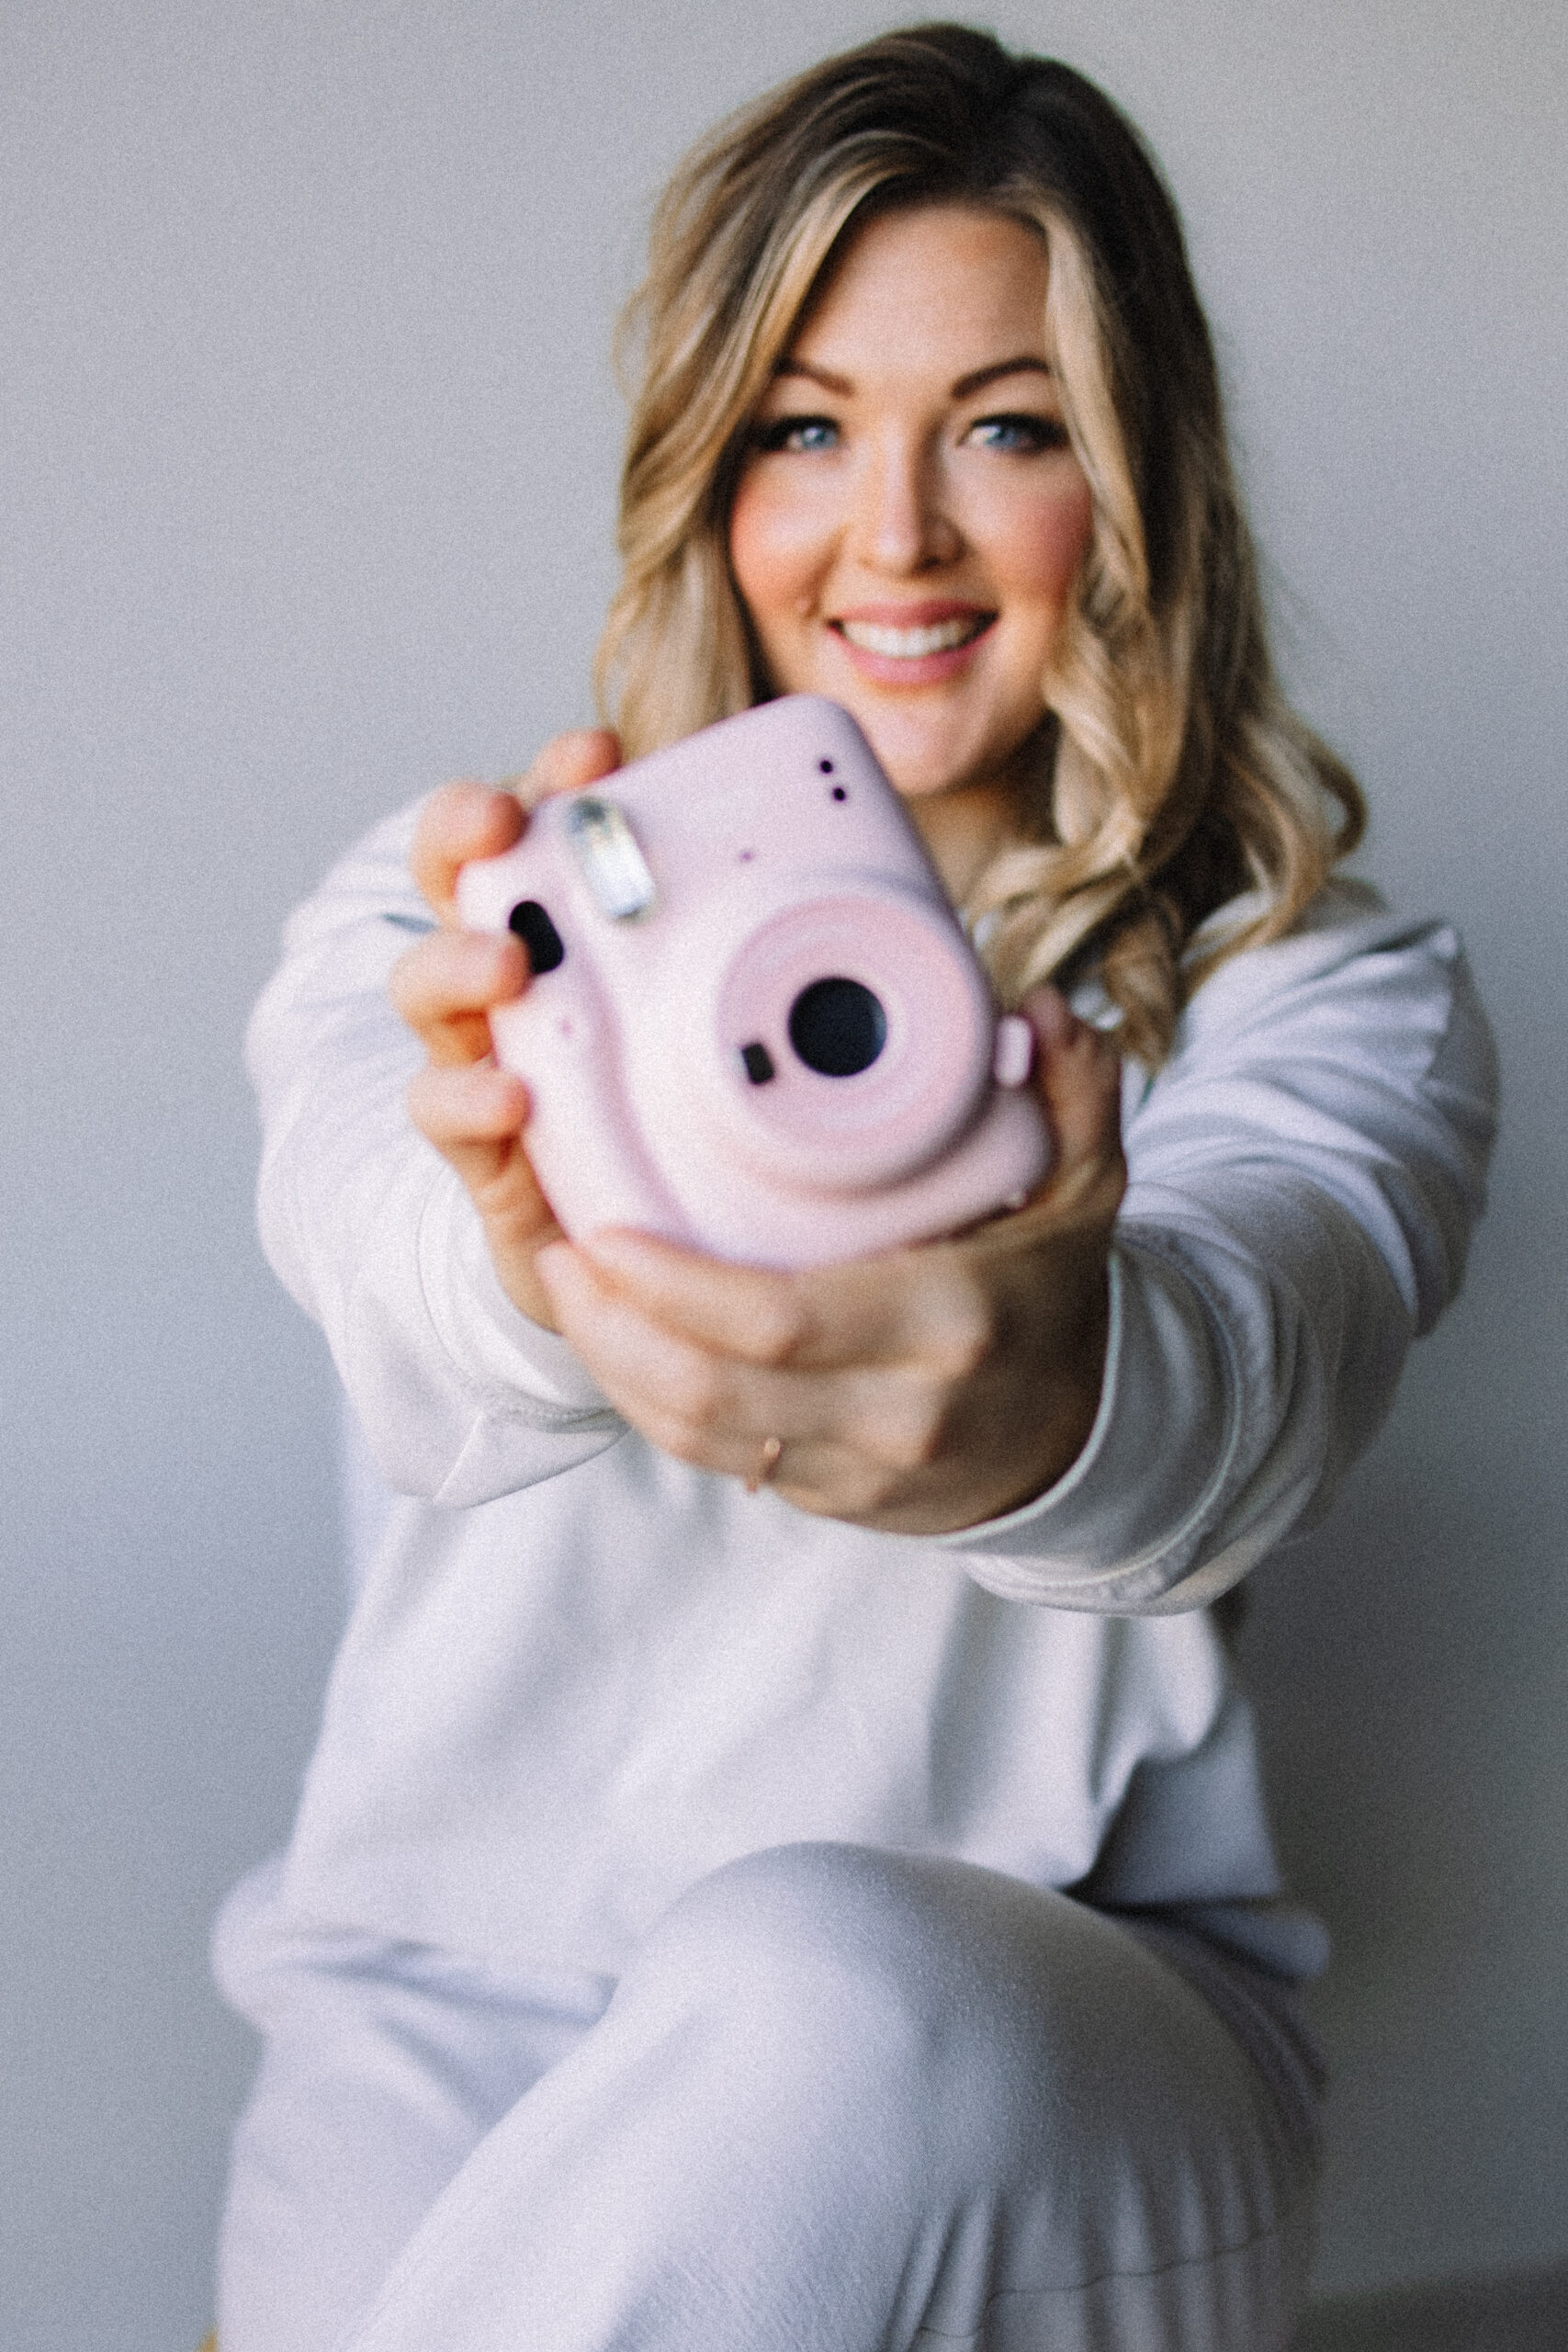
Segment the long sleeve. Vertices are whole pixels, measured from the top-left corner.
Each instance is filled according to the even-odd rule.
[[[1111,1344],[1099,1415],[1084,1453],[1056,1487],[1009,1517],[945,1539],[977,1581],[1005,1598],[1100,1613],[1156,1613],[1211,1601],[1288,1532],[1319,1513],[1386,1415],[1411,1337],[1429,1327],[1458,1289],[1493,1135],[1495,1076],[1492,1043],[1453,931],[1392,917],[1362,886],[1339,882],[1290,939],[1235,956],[1200,989],[1182,1017],[1172,1056],[1151,1084],[1130,1069],[1123,1114],[1130,1181],[1113,1249]],[[282,966],[256,1008],[247,1048],[266,1132],[258,1207],[265,1247],[285,1286],[322,1326],[381,1474],[396,1487],[451,1507],[489,1501],[589,1459],[625,1430],[570,1348],[521,1316],[502,1293],[467,1193],[409,1123],[403,1099],[419,1051],[385,997],[390,966],[428,918],[407,872],[413,811],[404,811],[351,852],[288,924]]]
[[[297,1303],[321,1323],[378,1467],[392,1487],[450,1506],[479,1503],[572,1466],[614,1442],[625,1428],[565,1343],[523,1317],[499,1287],[477,1216],[457,1178],[410,1124],[403,1100],[420,1049],[386,999],[389,970],[429,917],[407,873],[412,810],[384,824],[339,864],[288,925],[280,967],[259,1001],[247,1037],[247,1063],[261,1105],[265,1139],[257,1206],[264,1248]]]
[[[1251,1933],[1278,1887],[1247,1713],[1214,1630],[1195,1609],[1325,1500],[1387,1409],[1406,1346],[1454,1294],[1481,1189],[1492,1120],[1492,1050],[1451,933],[1404,924],[1345,887],[1290,941],[1236,956],[1199,990],[1159,1077],[1126,1084],[1129,1187],[1114,1248],[1112,1348],[1091,1441],[1058,1486],[1010,1518],[942,1541],[889,1535],[817,1517],[663,1455],[619,1421],[563,1344],[525,1321],[499,1293],[467,1194],[410,1125],[402,1098],[418,1050],[385,1001],[387,971],[423,913],[406,876],[407,819],[355,851],[289,926],[284,965],[255,1015],[250,1055],[267,1126],[260,1219],[285,1283],[324,1327],[383,1476],[416,1497],[389,1510],[338,1658],[285,1882],[290,1916],[473,1953],[488,1965],[614,1973],[683,1888],[743,1853],[822,1838],[946,1855],[1123,1905],[1202,1905],[1205,1934]]]
[[[1401,924],[1361,886],[1342,882],[1325,894],[1307,926],[1280,944],[1237,955],[1195,993],[1168,1064],[1148,1087],[1129,1085],[1125,1124],[1129,1180],[1113,1255],[1111,1340],[1100,1411],[1084,1453],[1052,1490],[1006,1518],[948,1538],[979,1582],[1007,1598],[1098,1612],[1159,1613],[1210,1602],[1282,1537],[1325,1510],[1343,1474],[1384,1420],[1411,1337],[1428,1329],[1460,1287],[1470,1229],[1480,1212],[1495,1117],[1495,1053],[1455,933],[1444,924]]]

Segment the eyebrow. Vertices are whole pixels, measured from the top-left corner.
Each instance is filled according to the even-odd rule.
[[[995,381],[1017,374],[1035,374],[1050,379],[1055,374],[1050,364],[1033,354],[1022,354],[994,363],[959,378],[951,388],[951,396],[957,399],[968,398]],[[774,368],[774,379],[805,377],[840,396],[850,397],[854,390],[852,379],[798,359],[785,358]]]

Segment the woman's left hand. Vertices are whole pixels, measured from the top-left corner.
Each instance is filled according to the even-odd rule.
[[[1062,1475],[1084,1446],[1097,1412],[1108,1332],[1108,1246],[1125,1180],[1119,1134],[1120,1063],[1111,1046],[1048,988],[1024,1003],[1038,1039],[1038,1084],[1055,1147],[1049,1178],[1025,1206],[955,1238],[790,1274],[739,1267],[621,1230],[546,1249],[536,1261],[560,1328],[612,1403],[654,1444],[683,1462],[754,1483],[764,1477],[800,1510],[889,1532],[934,1534],[977,1524],[1034,1498]]]

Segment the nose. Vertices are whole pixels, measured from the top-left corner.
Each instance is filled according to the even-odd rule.
[[[944,502],[938,464],[932,450],[899,438],[868,449],[858,483],[853,532],[857,552],[870,568],[890,576],[910,576],[953,560],[961,550],[962,536]]]

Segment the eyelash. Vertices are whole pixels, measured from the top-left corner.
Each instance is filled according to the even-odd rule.
[[[1005,413],[978,419],[969,427],[965,437],[1004,434],[1021,436],[1021,448],[1016,439],[1006,454],[1035,454],[1069,446],[1069,436],[1063,422],[1031,413]],[[996,439],[985,439],[979,446],[997,447],[1005,446]]]
[[[816,445],[806,445],[797,437],[809,432],[821,431],[837,436],[838,426],[833,419],[819,415],[788,415],[760,426],[755,434],[755,447],[764,454],[783,452],[793,446],[803,452]]]
[[[976,419],[967,429],[964,439],[978,437],[977,446],[1001,449],[1003,454],[1032,455],[1068,447],[1069,435],[1062,422],[1030,413],[1005,413]],[[836,442],[840,427],[834,419],[822,415],[796,414],[778,418],[757,428],[753,446],[762,454],[792,453],[813,454]],[[808,442],[803,436],[818,432],[833,437],[830,443]],[[1010,443],[997,437],[1005,435],[1014,436]]]

